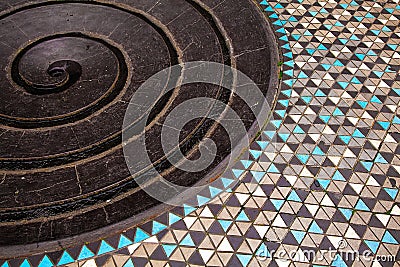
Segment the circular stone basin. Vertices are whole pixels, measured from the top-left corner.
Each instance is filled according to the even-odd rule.
[[[136,185],[126,164],[122,144],[122,136],[124,117],[130,100],[144,82],[159,71],[177,64],[194,61],[211,61],[227,65],[240,70],[256,83],[264,96],[272,102],[277,89],[277,47],[270,25],[256,4],[251,1],[177,0],[64,1],[9,1],[0,2],[0,35],[3,39],[0,43],[0,234],[0,251],[7,251],[7,247],[45,242],[49,244],[55,240],[61,244],[86,241],[91,238],[103,237],[126,227],[128,218],[130,226],[150,219],[166,208]],[[212,139],[217,146],[217,153],[214,161],[204,170],[191,173],[176,168],[165,160],[159,132],[168,113],[180,104],[189,99],[204,97],[215,99],[227,104],[238,114],[247,131],[255,136],[255,116],[240,98],[220,86],[209,84],[189,84],[175,88],[152,105],[145,132],[148,154],[157,171],[169,181],[187,187],[211,181],[208,174],[224,167],[224,160],[229,157],[231,144],[216,120],[196,119],[185,125],[180,134],[180,149],[183,154],[195,157],[199,150],[198,144],[206,137]]]

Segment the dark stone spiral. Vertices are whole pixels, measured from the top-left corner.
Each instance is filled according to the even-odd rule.
[[[6,125],[19,128],[30,128],[49,127],[73,122],[84,118],[88,116],[111,102],[120,92],[123,89],[128,77],[128,68],[123,53],[116,47],[102,39],[84,34],[79,32],[70,32],[72,33],[59,34],[45,37],[34,42],[23,48],[16,56],[11,67],[11,76],[13,81],[31,95],[39,95],[54,94],[62,92],[67,89],[74,89],[79,86],[74,85],[81,79],[89,79],[90,67],[85,65],[83,69],[81,64],[85,63],[77,56],[81,56],[95,53],[98,49],[105,50],[109,53],[108,57],[103,56],[102,58],[107,61],[112,62],[118,67],[118,74],[110,91],[105,95],[94,105],[90,103],[78,112],[71,114],[64,114],[56,119],[46,118],[41,119],[13,118],[6,116],[1,116],[0,120]],[[65,59],[66,54],[76,55],[72,59]],[[106,70],[101,73],[95,73],[101,77],[106,77]],[[85,75],[81,78],[83,70]],[[93,76],[92,79],[96,79],[97,76]],[[74,92],[79,95],[81,92]]]
[[[122,150],[122,132],[131,129],[122,129],[124,116],[131,98],[143,82],[159,71],[182,62],[197,61],[212,61],[236,67],[254,80],[268,99],[273,99],[277,85],[277,53],[272,32],[267,21],[253,2],[228,0],[219,4],[215,1],[170,0],[70,1],[10,1],[0,2],[0,137],[0,246],[16,245],[63,239],[115,224],[115,230],[120,229],[117,223],[131,217],[134,223],[153,217],[158,203],[139,188],[129,173]],[[215,121],[198,119],[182,128],[180,149],[183,154],[196,157],[199,142],[205,138],[212,138],[218,145],[218,154],[215,161],[208,169],[195,173],[187,173],[176,168],[167,161],[161,147],[160,130],[166,116],[172,109],[187,100],[199,97],[208,97],[224,102],[238,113],[249,132],[254,128],[254,116],[242,101],[219,86],[203,84],[184,85],[163,96],[153,105],[145,133],[152,162],[158,171],[170,181],[188,187],[202,181],[212,170],[219,168],[230,152],[224,132]],[[169,82],[177,83],[172,74]]]

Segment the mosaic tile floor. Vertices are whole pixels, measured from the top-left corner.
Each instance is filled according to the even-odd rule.
[[[119,236],[80,247],[33,257],[0,262],[0,266],[44,266],[60,265],[92,267],[97,266],[356,266],[400,266],[400,145],[400,114],[398,110],[400,98],[400,1],[297,1],[263,1],[261,5],[273,23],[282,52],[282,86],[273,119],[258,141],[251,146],[252,161],[242,161],[239,167],[232,170],[232,174],[243,181],[231,192],[225,193],[201,208],[186,207],[175,209],[136,229],[131,229]],[[219,192],[211,188],[209,194],[197,197],[200,205]],[[225,184],[231,181],[228,177],[221,180]]]

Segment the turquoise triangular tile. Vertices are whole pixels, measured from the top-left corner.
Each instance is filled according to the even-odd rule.
[[[326,95],[327,94],[323,93],[319,88],[316,93],[314,95],[317,97],[326,97]]]
[[[287,198],[287,200],[292,201],[298,202],[302,202],[302,201],[294,190],[292,190],[290,194]]]
[[[272,173],[279,173],[279,171],[274,164],[271,164],[267,171],[267,172]]]
[[[226,178],[221,178],[221,180],[224,186],[224,188],[228,188],[234,181],[234,180]]]
[[[197,201],[199,206],[203,206],[204,205],[210,201],[210,198],[202,196],[203,195],[197,195]]]
[[[218,220],[219,223],[224,230],[226,233],[228,229],[232,223],[232,221],[226,220]]]
[[[371,171],[373,164],[373,162],[363,161],[361,161],[361,163],[364,167],[366,169],[369,171]]]
[[[356,84],[361,84],[361,83],[357,77],[353,77],[351,81],[351,83]]]
[[[270,138],[268,139],[272,139],[275,135],[276,131],[264,131],[264,134],[268,137]]]
[[[257,182],[260,182],[263,177],[264,177],[265,173],[266,172],[255,171],[251,171],[252,176],[254,177]]]
[[[169,225],[171,225],[175,223],[176,222],[180,221],[181,219],[182,218],[176,215],[177,214],[169,213]]]
[[[232,171],[235,177],[238,178],[244,173],[244,170],[240,169],[232,169]]]
[[[328,14],[329,12],[324,8],[323,7],[320,11],[321,14]]]
[[[364,60],[366,56],[365,54],[357,53],[355,54],[360,60]]]
[[[387,243],[394,244],[398,244],[397,240],[392,236],[390,232],[386,230],[386,231],[382,239],[382,242]]]
[[[54,265],[50,259],[49,259],[47,255],[45,255],[39,264],[38,267],[50,267],[54,266]]]
[[[378,98],[374,95],[371,99],[370,101],[373,103],[383,104],[382,103],[379,99],[380,98]]]
[[[367,205],[366,205],[362,199],[359,199],[355,207],[355,209],[360,210],[366,211],[370,211],[370,210]]]
[[[357,100],[356,102],[363,108],[367,108],[366,107],[368,104],[368,102],[366,101]]]
[[[372,72],[380,78],[382,78],[382,77],[384,74],[384,72],[380,71],[374,71]],[[382,102],[380,100],[375,97],[377,96],[374,96],[375,101],[373,101],[371,98],[371,102],[380,103]],[[376,100],[379,102],[375,102]]]
[[[328,123],[329,119],[330,121],[331,116],[327,115],[320,115],[320,117],[319,115],[320,119],[326,123]]]
[[[121,233],[119,242],[118,247],[118,249],[121,248],[128,246],[134,243],[124,235],[122,234]]]
[[[313,34],[308,30],[307,29],[304,33],[304,36],[313,36]]]
[[[289,99],[282,99],[278,101],[281,105],[285,107],[289,106]]]
[[[102,240],[97,255],[101,255],[112,251],[116,249],[114,248],[107,243],[106,241]]]
[[[344,116],[343,112],[338,108],[336,108],[333,113],[333,116]]]
[[[302,96],[301,99],[307,104],[308,104],[312,101],[313,97],[311,96]]]
[[[313,152],[311,153],[314,155],[318,155],[322,156],[326,154],[321,150],[319,146],[316,146]]]
[[[336,254],[335,258],[334,256],[334,260],[331,265],[331,266],[338,267],[347,267],[346,263],[345,263],[340,255],[341,254]]]
[[[339,209],[344,216],[347,220],[351,220],[349,219],[351,218],[353,214],[353,210],[345,208],[339,208]]]
[[[152,231],[152,235],[154,235],[158,233],[167,228],[167,226],[159,222],[155,221],[153,221]]]
[[[21,267],[31,267],[31,265],[27,259],[26,259],[18,266]]]
[[[327,71],[333,66],[329,64],[321,64],[322,67]]]
[[[265,150],[268,145],[270,142],[266,141],[257,141],[258,146],[259,145],[262,150]]]
[[[394,188],[384,188],[384,189],[390,197],[394,200],[395,200],[399,190]]]
[[[279,39],[283,41],[288,42],[289,41],[287,36],[285,35],[279,38]]]
[[[213,198],[219,195],[222,191],[221,189],[211,186],[209,186],[209,189],[211,197]]]
[[[287,52],[283,55],[289,58],[293,59],[293,53],[291,52]],[[284,34],[287,34],[285,33],[287,32],[283,31]]]
[[[283,133],[278,133],[279,137],[284,141],[286,142],[288,139],[290,135],[291,134]]]
[[[317,180],[320,186],[325,190],[327,189],[331,181],[329,180],[323,179],[319,179]]]
[[[270,200],[274,206],[277,210],[281,210],[280,209],[283,205],[285,201],[284,200],[272,199]]]
[[[239,162],[241,162],[245,169],[247,169],[251,166],[254,161],[250,160],[242,160]]]
[[[284,90],[280,92],[288,97],[291,97],[292,91],[291,89],[287,89],[289,90]],[[287,80],[283,82],[290,86],[294,85],[293,84],[293,82],[290,78],[290,80]]]
[[[184,212],[185,216],[191,213],[197,209],[193,207],[186,204],[184,204]],[[222,179],[226,179],[227,180],[226,178],[222,178]]]
[[[77,259],[80,260],[81,260],[89,258],[96,256],[95,255],[92,251],[88,249],[86,245],[85,244],[82,248],[82,249]]]
[[[137,228],[134,240],[134,243],[137,243],[142,241],[150,237],[149,235],[140,228]]]
[[[179,244],[185,246],[195,246],[195,245],[190,235],[191,234],[187,234],[182,240]]]
[[[263,151],[254,150],[250,149],[252,150],[249,150],[254,159],[257,159],[261,156],[262,152]]]
[[[291,232],[299,244],[301,244],[301,243],[304,238],[306,234],[306,233],[302,231],[292,230],[291,231]]]
[[[304,164],[307,162],[310,157],[310,155],[304,154],[300,154],[296,155],[299,160]]]
[[[356,138],[365,138],[365,136],[357,129],[356,128],[352,136]]]
[[[271,122],[274,126],[274,127],[278,129],[280,126],[282,122],[282,120],[272,120]]]
[[[321,43],[318,47],[318,50],[329,50],[322,44]]]
[[[256,256],[260,258],[271,258],[271,255],[267,247],[264,243],[262,243],[259,248],[258,248],[256,252]]]
[[[178,245],[166,244],[162,244],[162,246],[168,258],[169,257],[170,257],[175,250],[177,246]]]
[[[236,221],[250,221],[248,217],[244,211],[242,210],[236,218]]]
[[[378,153],[374,161],[376,163],[381,163],[386,164],[388,163],[384,157],[379,153]]]
[[[333,180],[340,181],[346,181],[346,180],[341,173],[337,170],[334,174],[332,178]]]
[[[299,79],[305,79],[309,77],[302,71],[301,71],[298,76]],[[314,49],[311,50],[316,51]]]
[[[369,11],[365,16],[366,18],[375,19],[375,18]]]
[[[300,34],[293,34],[291,35],[295,40],[299,40],[301,36]]]
[[[400,89],[396,88],[391,89],[398,95],[400,96]]]
[[[285,116],[286,112],[286,110],[275,110],[274,112],[278,115],[283,118]]]
[[[390,122],[378,121],[378,123],[383,129],[388,130],[390,126]]]
[[[64,251],[57,265],[64,265],[74,262],[74,260],[67,251]]]
[[[352,0],[353,1],[349,4],[352,6],[359,6],[359,5],[356,1]]]
[[[293,68],[294,66],[294,61],[292,60],[286,60],[283,64]],[[284,40],[288,41],[288,40],[287,36],[284,36],[279,39]]]
[[[293,132],[296,134],[304,134],[305,133],[303,129],[298,125],[297,125],[294,130]]]
[[[334,64],[333,65],[337,67],[344,67],[343,63],[338,59],[334,62]],[[347,84],[346,88],[349,84],[348,82],[338,82],[340,85],[340,83]]]
[[[393,13],[395,9],[391,8],[385,8],[387,12],[388,11],[389,13]]]
[[[134,265],[132,261],[132,259],[130,259],[122,266],[125,267],[134,267]]]
[[[380,243],[376,241],[364,240],[365,244],[369,247],[374,254],[376,253]]]
[[[248,264],[250,261],[252,257],[252,255],[238,254],[236,254],[237,257],[241,263],[243,267],[248,266]]]
[[[319,225],[314,221],[313,221],[310,227],[308,232],[313,233],[320,234],[324,233],[323,232]]]

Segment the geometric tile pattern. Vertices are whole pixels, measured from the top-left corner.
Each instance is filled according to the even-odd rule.
[[[273,24],[281,50],[281,90],[272,120],[260,137],[250,148],[252,161],[242,161],[231,173],[242,181],[230,192],[220,195],[211,202],[198,208],[188,206],[177,208],[138,228],[130,229],[118,236],[64,251],[4,262],[0,262],[0,266],[48,266],[68,264],[74,266],[269,266],[400,266],[400,103],[400,1],[326,1],[298,0],[260,2]],[[211,191],[196,200],[201,204],[217,194]],[[347,257],[354,252],[370,257]],[[223,183],[230,181],[227,176]]]

